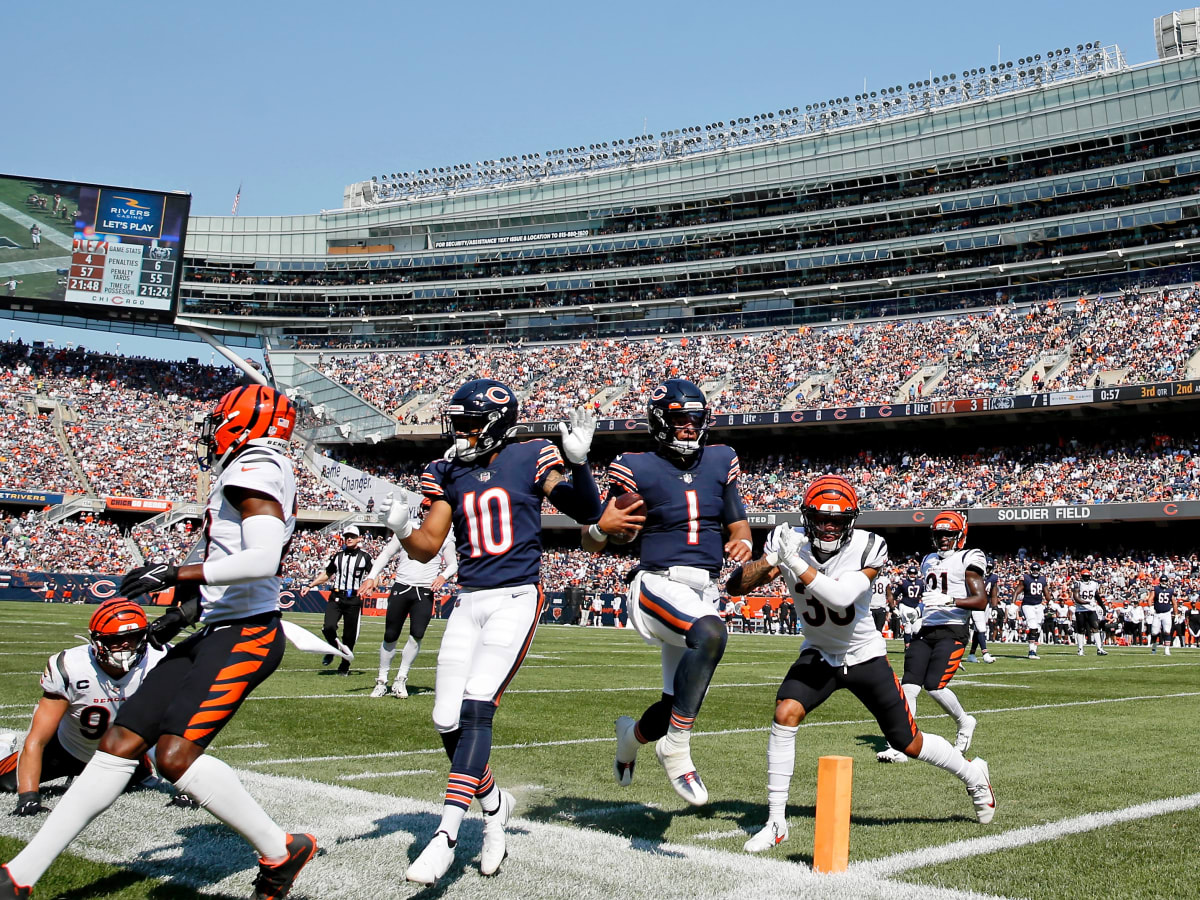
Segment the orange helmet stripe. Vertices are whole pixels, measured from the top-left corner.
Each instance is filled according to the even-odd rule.
[[[838,476],[826,475],[818,478],[809,486],[804,498],[803,505],[807,507],[819,507],[826,504],[835,504],[845,509],[858,509],[858,499],[854,487],[845,479]]]

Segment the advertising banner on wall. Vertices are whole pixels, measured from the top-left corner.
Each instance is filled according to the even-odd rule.
[[[388,494],[391,493],[398,497],[407,492],[409,505],[414,507],[419,505],[422,499],[420,495],[394,483],[370,474],[346,463],[340,463],[325,454],[314,452],[312,458],[323,480],[340,492],[358,502],[368,511],[379,511]],[[417,479],[413,478],[414,485]]]

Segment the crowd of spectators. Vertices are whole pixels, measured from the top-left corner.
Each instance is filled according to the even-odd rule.
[[[103,517],[88,515],[51,524],[32,510],[19,516],[0,512],[0,569],[51,572],[108,573],[124,572],[136,563],[120,529],[115,523]]]
[[[522,397],[522,417],[527,420],[557,419],[573,406],[589,403],[602,417],[641,417],[650,389],[667,377],[685,377],[706,388],[715,413],[895,403],[933,398],[1000,395],[1092,387],[1103,372],[1106,385],[1183,378],[1200,334],[1200,292],[1191,287],[1167,290],[1134,288],[1099,298],[1011,307],[1002,305],[966,314],[899,318],[772,331],[703,334],[673,338],[587,340],[568,344],[511,344],[317,358],[320,371],[407,423],[437,421],[442,404],[460,383],[474,377],[494,377],[511,385]],[[1060,363],[1045,373],[1038,362]]]

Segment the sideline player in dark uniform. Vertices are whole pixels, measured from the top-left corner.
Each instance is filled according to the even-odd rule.
[[[7,866],[0,868],[0,898],[29,898],[32,886],[69,842],[119,797],[143,754],[154,744],[159,772],[254,846],[261,858],[255,885],[255,900],[277,900],[286,896],[299,872],[317,851],[312,835],[285,833],[250,795],[231,767],[205,751],[254,689],[277,668],[284,654],[285,638],[278,609],[281,561],[295,527],[296,487],[288,445],[296,420],[295,408],[288,398],[269,387],[254,385],[237,388],[223,396],[206,420],[201,433],[208,465],[219,471],[205,513],[205,562],[192,565],[155,564],[138,567],[125,574],[119,593],[131,599],[182,584],[175,596],[188,595],[148,626],[148,641],[160,648],[197,619],[204,627],[170,649],[119,711],[86,768],[58,803],[39,832]]]
[[[1174,619],[1178,611],[1178,596],[1169,576],[1165,573],[1159,576],[1158,584],[1148,593],[1148,600],[1152,605],[1151,633],[1150,640],[1152,653],[1156,653],[1159,643],[1163,643],[1165,655],[1170,656]]]
[[[332,588],[324,614],[322,633],[327,643],[334,647],[337,643],[337,628],[339,620],[343,623],[343,643],[347,649],[353,650],[359,633],[362,609],[362,594],[360,587],[372,565],[372,558],[361,546],[361,531],[352,524],[345,527],[342,532],[344,547],[331,557],[324,571],[305,590],[313,590],[325,583],[332,582]],[[347,677],[350,673],[350,660],[343,659],[336,672]],[[322,665],[328,665],[332,660],[332,655],[325,655]]]
[[[501,697],[525,657],[536,630],[544,600],[539,585],[541,554],[541,509],[544,498],[580,523],[597,520],[602,506],[586,459],[596,424],[587,409],[573,410],[563,427],[563,451],[545,439],[516,442],[518,399],[510,387],[491,379],[475,379],[456,389],[443,415],[444,429],[454,438],[454,457],[432,461],[422,475],[421,488],[433,504],[421,525],[414,528],[408,504],[390,499],[386,505],[387,523],[413,561],[427,562],[438,555],[452,526],[459,557],[458,579],[462,588],[445,630],[438,657],[433,720],[452,763],[441,820],[431,840],[405,873],[409,881],[434,885],[452,863],[461,822],[473,799],[479,799],[485,815],[480,870],[485,877],[497,873],[506,853],[504,829],[515,801],[511,794],[497,788],[489,766],[493,717]]]
[[[1019,583],[1022,594],[1022,615],[1024,620],[1029,648],[1028,659],[1040,659],[1037,652],[1046,610],[1050,600],[1047,578],[1042,573],[1040,564],[1033,562],[1027,573],[1023,574]]]
[[[614,771],[618,784],[630,785],[639,746],[654,741],[656,754],[677,793],[690,804],[703,806],[709,796],[689,754],[691,731],[714,672],[727,644],[727,630],[717,611],[719,589],[716,582],[725,556],[738,563],[750,560],[752,553],[751,533],[737,485],[740,467],[736,453],[728,445],[706,445],[710,417],[705,396],[695,384],[682,379],[670,379],[652,390],[647,409],[650,433],[657,447],[654,452],[621,453],[609,466],[610,500],[599,522],[584,532],[583,548],[598,552],[612,536],[627,536],[641,527],[640,559],[630,582],[629,620],[647,643],[661,647],[662,696],[636,720],[626,715],[616,720],[617,748]],[[616,496],[628,492],[640,493],[644,502],[619,511],[615,506]]]

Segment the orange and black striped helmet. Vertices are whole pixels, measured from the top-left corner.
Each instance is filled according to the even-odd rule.
[[[827,554],[835,553],[850,539],[859,511],[859,503],[855,489],[845,478],[832,475],[824,475],[813,481],[805,492],[801,510],[804,517],[807,533],[815,549]]]
[[[960,550],[965,547],[968,527],[966,519],[961,513],[951,510],[946,510],[936,516],[931,526],[933,544],[940,556],[944,557],[956,550]]]
[[[101,604],[93,614],[89,622],[89,630],[93,652],[98,662],[121,672],[128,672],[146,653],[148,620],[141,606],[125,598],[113,598]]]
[[[230,455],[255,442],[267,439],[285,443],[290,439],[296,423],[296,410],[294,405],[284,394],[268,386],[254,384],[239,387],[225,394],[205,420],[200,435],[200,441],[206,449],[206,457],[202,462],[205,468],[218,467],[227,462]]]

